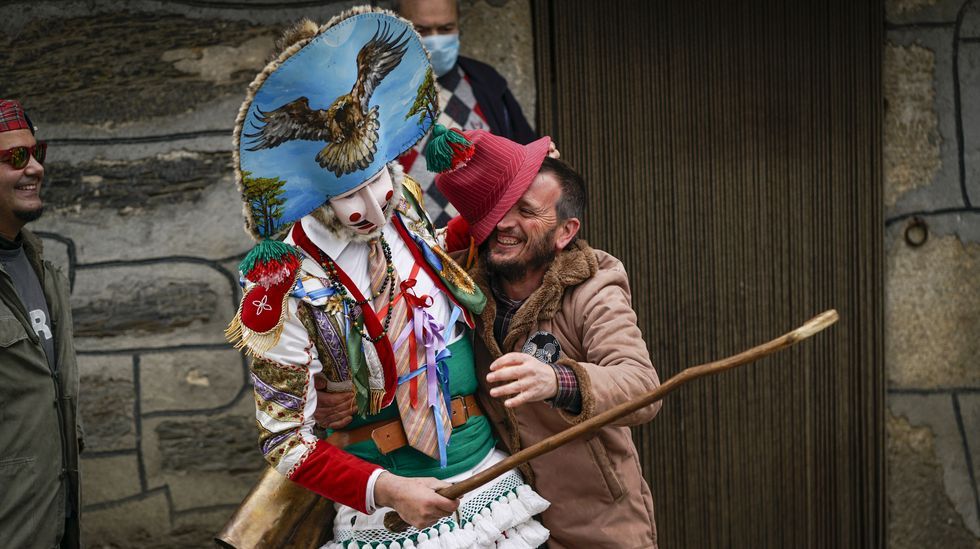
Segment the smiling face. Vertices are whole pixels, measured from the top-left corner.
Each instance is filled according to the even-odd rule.
[[[45,168],[31,155],[28,165],[18,171],[8,162],[0,162],[0,234],[13,241],[25,223],[38,218],[43,210],[43,205],[39,195]],[[28,129],[0,132],[0,151],[19,146],[35,146],[35,138]]]
[[[330,199],[329,203],[338,221],[356,233],[366,235],[378,230],[386,224],[394,195],[393,183],[388,169],[386,166],[378,173],[357,187],[348,192]]]
[[[491,271],[512,282],[520,281],[530,273],[541,272],[564,246],[568,244],[578,231],[579,220],[559,220],[556,206],[562,192],[561,185],[551,172],[540,172],[518,201],[503,217],[486,241],[485,258]]]

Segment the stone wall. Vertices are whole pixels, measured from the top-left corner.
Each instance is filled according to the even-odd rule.
[[[85,539],[89,547],[206,547],[265,467],[258,448],[246,361],[224,341],[223,331],[240,298],[235,265],[251,245],[242,228],[241,208],[231,170],[231,129],[247,85],[266,62],[281,28],[304,16],[320,22],[361,1],[265,2],[254,0],[199,0],[111,2],[104,0],[14,3],[15,9],[4,11],[0,52],[5,75],[0,84],[0,97],[21,99],[50,145],[43,196],[48,208],[44,218],[31,226],[44,237],[47,256],[69,272],[81,374],[81,404],[88,444],[82,460]],[[534,91],[529,0],[467,0],[462,3],[463,53],[494,64],[512,82],[515,93],[532,118]]]
[[[896,549],[919,547],[980,547],[980,501],[977,484],[980,477],[980,0],[890,0],[886,2],[887,40],[884,49],[884,93],[886,102],[884,136],[886,236],[886,284],[887,458],[888,546]]]

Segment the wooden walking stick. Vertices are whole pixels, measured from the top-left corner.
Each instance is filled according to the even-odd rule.
[[[839,317],[837,311],[832,309],[820,314],[794,330],[768,342],[727,358],[688,368],[664,382],[657,388],[642,396],[619,405],[543,440],[510,456],[487,469],[453,485],[441,489],[436,492],[449,499],[455,499],[493,480],[507,472],[539,456],[554,450],[573,440],[583,437],[596,431],[618,419],[656,402],[682,385],[697,378],[722,372],[754,361],[794,345],[836,323]],[[409,527],[396,512],[392,511],[386,515],[384,522],[388,530],[398,532],[403,531]]]

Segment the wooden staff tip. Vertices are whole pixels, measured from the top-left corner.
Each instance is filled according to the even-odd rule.
[[[834,324],[839,320],[839,315],[835,309],[831,309],[822,313],[811,319],[791,333],[795,341],[808,338]]]

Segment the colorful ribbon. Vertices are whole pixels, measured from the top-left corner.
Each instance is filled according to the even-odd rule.
[[[441,467],[446,467],[448,439],[442,428],[439,404],[445,406],[446,414],[450,414],[451,399],[448,360],[452,355],[446,342],[462,310],[454,305],[448,326],[443,326],[426,309],[432,305],[432,298],[427,295],[418,296],[410,291],[415,286],[415,279],[402,282],[402,295],[411,309],[412,317],[397,339],[393,347],[397,351],[406,341],[410,335],[414,335],[414,340],[421,343],[425,350],[425,368],[416,368],[414,363],[411,371],[398,379],[398,384],[409,382],[426,371],[426,387],[429,405],[432,409],[435,424]],[[444,398],[439,400],[440,387]]]
[[[438,272],[443,271],[443,265],[441,260],[433,251],[428,243],[418,235],[411,233],[409,233],[418,245],[418,246],[427,262],[430,266]]]

